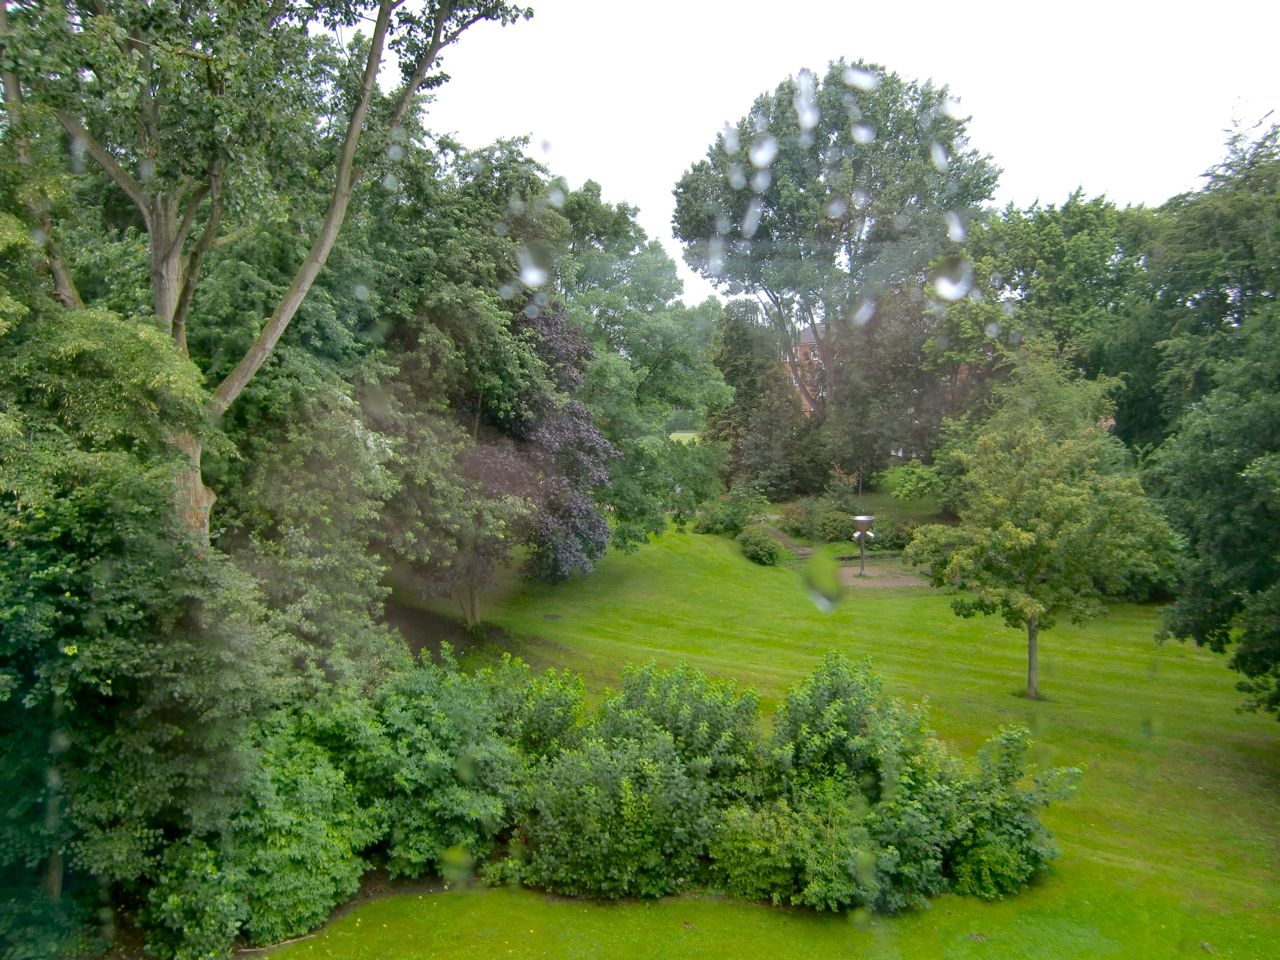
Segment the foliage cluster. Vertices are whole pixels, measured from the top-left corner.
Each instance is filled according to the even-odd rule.
[[[771,566],[777,563],[781,555],[781,547],[775,538],[763,524],[753,524],[743,529],[736,538],[741,546],[744,555],[751,561],[764,566]]]

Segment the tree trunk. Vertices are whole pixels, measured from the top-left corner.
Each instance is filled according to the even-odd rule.
[[[160,330],[172,336],[174,319],[183,285],[183,270],[181,244],[177,242],[178,230],[175,201],[172,197],[162,195],[151,199],[148,220],[151,261],[150,271],[155,313]]]
[[[1041,699],[1038,684],[1038,634],[1039,626],[1036,617],[1027,621],[1028,649],[1027,693],[1029,699],[1037,700]]]
[[[210,532],[210,514],[217,495],[203,483],[201,468],[202,447],[199,440],[189,432],[184,431],[173,438],[174,445],[188,457],[188,465],[181,469],[178,480],[178,488],[175,494],[175,503],[180,517],[191,532],[203,543],[208,543]]]

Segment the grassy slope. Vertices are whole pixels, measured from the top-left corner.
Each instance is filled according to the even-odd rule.
[[[1235,712],[1240,699],[1220,658],[1193,648],[1152,644],[1156,613],[1147,607],[1119,606],[1105,619],[1079,628],[1064,624],[1042,635],[1042,688],[1052,700],[1036,704],[1015,696],[1025,671],[1023,638],[994,619],[955,619],[945,598],[926,588],[854,591],[833,612],[822,613],[809,601],[795,571],[750,565],[722,538],[671,534],[631,556],[611,556],[594,575],[567,586],[512,589],[487,615],[513,637],[511,648],[537,666],[572,666],[598,691],[631,662],[686,660],[709,672],[738,678],[761,692],[767,709],[830,648],[871,658],[895,695],[930,700],[935,729],[956,748],[969,753],[1002,723],[1024,723],[1036,733],[1036,762],[1087,766],[1082,794],[1045,817],[1065,849],[1053,875],[1022,896],[994,905],[946,897],[928,912],[864,924],[716,901],[599,908],[507,891],[388,901],[362,908],[323,935],[336,938],[361,921],[371,956],[474,957],[498,955],[496,936],[526,956],[778,956],[782,940],[801,955],[821,954],[847,943],[860,955],[894,957],[1269,956],[1280,931],[1280,834],[1273,817],[1280,778],[1280,737],[1274,720]],[[362,956],[323,937],[296,948],[298,956]]]

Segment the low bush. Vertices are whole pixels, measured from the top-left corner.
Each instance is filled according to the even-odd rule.
[[[652,725],[644,738],[607,741],[594,738],[552,760],[532,779],[530,811],[522,830],[526,856],[520,872],[525,882],[557,893],[613,898],[629,896],[654,897],[674,893],[699,879],[714,821],[707,782],[688,773],[670,734]]]
[[[714,797],[740,796],[747,790],[746,781],[757,765],[758,737],[758,702],[755,693],[743,691],[729,681],[712,679],[685,664],[664,671],[651,662],[641,667],[625,670],[620,691],[605,701],[595,728],[596,735],[610,742],[645,736],[642,723],[655,726],[669,734],[680,759],[691,773],[708,779]]]
[[[732,491],[723,498],[706,504],[699,510],[693,526],[694,533],[704,534],[725,534],[736,537],[746,527],[755,522],[769,510],[769,504],[765,498],[749,488],[740,488]]]
[[[856,528],[853,521],[853,515],[834,508],[830,508],[821,513],[817,522],[817,536],[824,542],[831,543],[849,541],[853,539]]]
[[[776,565],[781,555],[781,548],[776,539],[762,525],[753,525],[744,529],[736,538],[740,545],[745,556],[751,561],[761,565],[769,566]]]

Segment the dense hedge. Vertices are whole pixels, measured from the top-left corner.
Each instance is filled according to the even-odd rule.
[[[365,870],[379,864],[395,875],[482,876],[567,894],[604,898],[659,896],[694,887],[718,889],[743,898],[832,910],[862,907],[887,913],[913,908],[946,891],[988,898],[1015,893],[1045,869],[1057,852],[1037,810],[1069,792],[1075,771],[1052,771],[1026,783],[1027,731],[1003,730],[969,763],[951,756],[928,729],[925,713],[888,697],[870,669],[833,654],[788,694],[764,737],[756,695],[685,666],[663,670],[652,664],[625,672],[621,688],[588,716],[580,678],[567,673],[536,675],[516,660],[470,675],[446,658],[392,675],[366,694],[275,715],[253,735],[258,765],[235,815],[174,839],[164,853],[138,918],[156,955],[191,960],[223,956],[237,936],[260,945],[305,933],[354,892]]]

